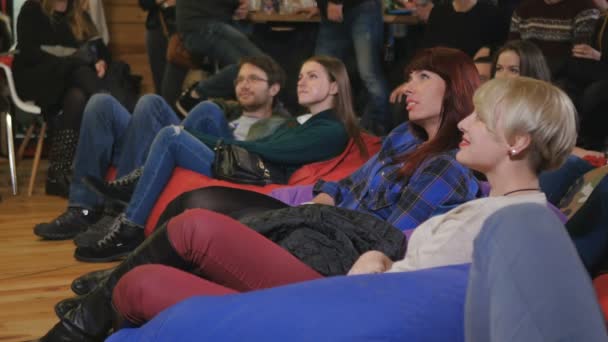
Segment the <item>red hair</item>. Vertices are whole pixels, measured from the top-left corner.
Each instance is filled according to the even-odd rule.
[[[457,148],[461,138],[461,134],[457,127],[458,122],[473,112],[474,108],[473,101],[473,94],[480,84],[479,75],[472,59],[462,51],[443,47],[434,47],[436,48],[425,49],[416,54],[405,70],[405,75],[408,79],[411,72],[426,70],[437,74],[446,82],[446,88],[442,103],[441,122],[437,133],[434,138],[422,145],[414,151],[406,154],[400,158],[405,163],[401,170],[401,174],[410,177],[424,160],[435,155]],[[422,127],[411,122],[409,126],[413,134],[424,141],[428,140],[428,135]]]

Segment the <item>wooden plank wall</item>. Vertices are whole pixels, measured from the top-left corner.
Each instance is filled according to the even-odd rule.
[[[132,72],[143,77],[142,86],[142,93],[149,93],[154,91],[153,81],[146,52],[145,39],[145,22],[147,13],[140,8],[137,0],[102,0],[104,5],[105,14],[110,36],[109,47],[115,59],[119,59],[128,63],[131,67]]]

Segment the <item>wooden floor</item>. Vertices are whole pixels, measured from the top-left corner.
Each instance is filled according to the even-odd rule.
[[[32,197],[27,197],[26,192],[31,161],[27,160],[19,165],[19,196],[14,196],[10,193],[8,164],[0,161],[0,194],[2,198],[0,205],[0,341],[24,341],[39,337],[57,322],[53,307],[56,302],[73,295],[69,289],[72,279],[88,271],[109,267],[112,264],[90,264],[78,262],[73,258],[74,246],[72,241],[42,241],[32,234],[33,225],[51,220],[64,210],[67,202],[63,199],[44,195],[44,182],[47,164],[44,160],[37,177],[36,188]]]

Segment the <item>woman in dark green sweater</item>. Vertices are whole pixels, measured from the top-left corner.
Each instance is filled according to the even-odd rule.
[[[297,91],[299,103],[312,113],[312,117],[302,124],[295,120],[289,121],[268,137],[255,141],[236,141],[224,139],[226,143],[238,145],[249,151],[257,154],[274,169],[279,168],[286,170],[287,178],[298,168],[307,163],[329,159],[342,153],[350,137],[354,139],[362,152],[365,151],[354,116],[349,78],[342,62],[337,59],[328,57],[313,57],[304,63],[300,72]],[[213,178],[214,147],[219,138],[194,132],[188,132],[177,126],[170,126],[162,129],[155,138],[144,166],[144,171],[136,187],[130,202],[124,213],[119,215],[109,227],[102,227],[108,233],[100,238],[94,248],[78,249],[75,258],[85,261],[105,261],[116,260],[127,254],[144,240],[143,226],[154,204],[170,177],[175,167],[179,166]],[[248,78],[234,82],[247,82],[252,85],[268,80]]]

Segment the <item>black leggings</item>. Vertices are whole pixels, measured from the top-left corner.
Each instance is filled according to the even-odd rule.
[[[277,209],[286,208],[288,205],[272,197],[266,195],[251,191],[226,187],[214,186],[189,191],[182,194],[169,203],[169,204],[161,215],[156,225],[157,228],[164,223],[188,209],[201,208],[221,213],[236,219],[249,215]]]
[[[69,83],[70,85],[63,96],[61,104],[61,115],[55,116],[51,122],[51,130],[68,130],[79,131],[83,115],[84,109],[89,98],[94,94],[104,90],[103,81],[97,77],[96,72],[89,66],[83,66],[77,68],[71,73]]]

